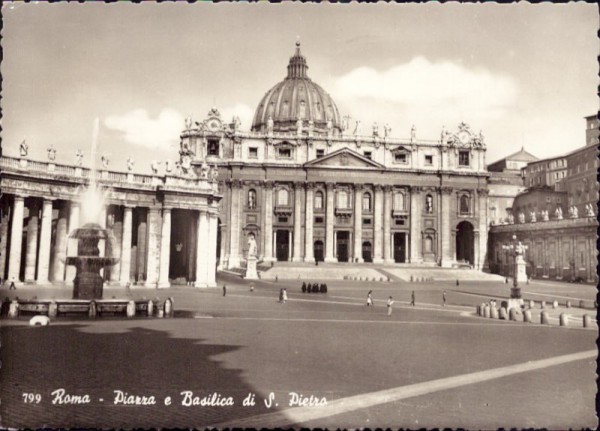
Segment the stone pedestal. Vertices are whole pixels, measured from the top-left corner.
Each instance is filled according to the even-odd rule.
[[[253,280],[258,279],[258,275],[256,267],[257,265],[257,260],[256,256],[249,256],[247,260],[247,266],[246,273],[244,278],[247,279],[251,279]]]

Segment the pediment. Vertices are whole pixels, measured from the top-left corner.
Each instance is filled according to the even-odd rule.
[[[303,165],[306,167],[328,167],[353,168],[384,169],[384,166],[360,154],[348,149],[342,149],[317,159],[312,160]]]

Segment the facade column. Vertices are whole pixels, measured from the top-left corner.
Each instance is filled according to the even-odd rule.
[[[313,228],[314,216],[313,212],[314,196],[314,183],[308,182],[306,184],[305,213],[305,254],[304,261],[310,263],[314,263],[315,259],[314,258],[313,233]]]
[[[148,213],[145,208],[138,208],[139,220],[137,228],[136,262],[135,269],[137,282],[141,282],[146,280],[146,255],[147,233],[147,223]]]
[[[107,255],[113,258],[119,258],[118,262],[110,267],[110,280],[111,284],[119,284],[120,278],[120,269],[122,257],[121,249],[122,245],[123,227],[121,207],[116,205],[111,208],[113,209],[112,216],[112,222],[110,228],[112,231],[114,239],[110,244],[110,254],[107,249]]]
[[[326,183],[326,232],[325,255],[324,262],[337,262],[337,259],[334,255],[334,218],[335,220],[334,208],[335,194],[334,183]]]
[[[392,201],[392,187],[387,184],[384,188],[384,200],[383,223],[383,257],[385,263],[395,263],[391,252],[392,249],[391,244],[392,239],[391,230],[391,223]]]
[[[230,245],[229,268],[235,268],[240,267],[240,252],[239,248],[240,236],[240,214],[242,185],[240,180],[232,180],[231,185],[231,201],[230,230]],[[206,287],[206,280],[204,278],[203,280],[204,285],[200,287]],[[201,233],[197,238],[204,238]]]
[[[354,189],[354,256],[353,262],[362,263],[364,262],[362,255],[362,206],[363,184],[355,184]]]
[[[166,288],[170,287],[169,276],[171,242],[171,208],[163,208],[163,212],[160,247],[160,264],[158,288]]]
[[[70,201],[68,228],[68,234],[72,233],[75,229],[79,227],[80,221],[80,203],[75,201]],[[73,238],[67,238],[67,256],[78,256],[78,240]],[[69,282],[73,282],[76,275],[76,268],[72,265],[67,265],[66,272],[65,281]]]
[[[208,216],[209,233],[208,244],[208,254],[207,277],[207,287],[212,288],[217,287],[216,278],[216,269],[217,263],[216,259],[217,243],[218,219],[217,214],[209,213]]]
[[[5,280],[6,278],[7,248],[8,239],[9,215],[9,207],[6,202],[3,201],[1,209],[0,232],[0,280]]]
[[[207,245],[205,242],[208,237],[208,231],[209,227],[207,214],[206,210],[201,210],[198,219],[197,239],[196,266],[196,280],[194,286],[198,288],[207,288],[207,278],[208,250]],[[239,255],[238,257],[238,264],[239,262]]]
[[[263,262],[272,262],[276,260],[273,256],[273,249],[274,251],[273,241],[273,181],[265,181],[263,185],[264,201],[264,206],[265,210],[264,217],[264,253]]]
[[[293,240],[293,262],[303,262],[302,251],[302,200],[303,183],[297,182],[294,185],[294,217]]]
[[[125,205],[123,215],[122,239],[121,248],[120,277],[119,281],[121,285],[125,285],[130,282],[131,255],[132,233],[132,207]]]
[[[383,263],[382,252],[382,236],[383,206],[383,189],[382,185],[374,185],[374,242],[373,263],[377,263],[379,264]]]
[[[15,282],[19,281],[21,261],[22,241],[23,222],[24,210],[24,197],[20,196],[15,196],[12,211],[12,220],[11,239],[9,259],[9,265],[7,278],[10,281],[14,280]]]
[[[161,229],[160,228],[160,210],[156,208],[149,208],[147,222],[147,253],[146,276],[146,280],[144,284],[145,287],[157,287],[158,282],[159,256],[159,237]]]
[[[43,202],[41,226],[39,254],[38,260],[37,279],[37,284],[45,284],[49,283],[50,254],[51,250],[52,217],[53,201],[48,199],[44,199]]]
[[[52,280],[55,282],[62,282],[65,278],[65,261],[67,249],[67,213],[64,201],[60,202],[56,230],[56,238],[54,252],[54,259],[52,273]]]
[[[422,240],[421,229],[422,231],[421,222],[421,215],[422,209],[421,205],[423,197],[421,193],[422,189],[419,185],[411,187],[410,202],[410,254],[409,263],[420,263],[423,261],[421,244]]]
[[[487,251],[488,237],[488,228],[489,224],[487,219],[488,209],[488,189],[478,189],[479,219],[479,236],[478,241],[475,245],[479,247],[479,259],[476,263],[476,269],[481,270],[489,268],[488,261]]]
[[[37,200],[33,200],[29,209],[29,218],[27,226],[26,247],[26,251],[25,274],[24,281],[32,283],[35,282],[35,277],[37,253],[38,233],[39,211],[39,206]]]
[[[450,187],[441,187],[441,199],[442,203],[437,214],[441,219],[441,224],[442,228],[440,233],[442,249],[441,250],[441,267],[451,267],[453,262],[453,254],[451,242],[452,238],[451,226],[450,225],[450,220],[454,218],[452,211],[452,201],[451,201],[453,189]]]

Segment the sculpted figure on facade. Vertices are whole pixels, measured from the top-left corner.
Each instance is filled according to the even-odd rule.
[[[23,140],[20,145],[20,156],[22,157],[26,157],[28,154],[28,145],[25,140]]]
[[[127,169],[130,173],[132,171],[135,163],[132,157],[128,157],[127,161],[126,162]]]
[[[308,135],[311,136],[313,135],[314,127],[314,122],[311,118],[308,123]]]
[[[349,130],[349,124],[351,117],[348,115],[347,115],[343,117],[342,124],[342,131],[345,132]]]
[[[360,120],[356,120],[354,131],[353,130],[353,135],[356,136],[360,135],[360,128],[361,122]]]
[[[173,168],[173,164],[172,160],[166,160],[165,163],[165,172],[169,174],[172,172]]]
[[[298,118],[297,122],[296,123],[297,135],[302,135],[303,129],[303,124],[302,119]]]
[[[411,128],[411,142],[415,142],[416,140],[416,128],[414,124],[413,124]]]
[[[209,167],[205,160],[204,162],[203,160],[201,167],[200,168],[200,178],[207,179],[208,177],[209,171]]]
[[[217,180],[219,175],[218,167],[215,163],[215,165],[213,165],[209,173],[209,178],[212,180]]]
[[[161,162],[157,161],[158,160],[153,160],[151,163],[151,169],[153,174],[156,175],[158,174],[158,169]]]
[[[535,211],[531,211],[530,214],[530,222],[535,223],[537,221],[536,218],[536,213]]]
[[[234,116],[232,120],[233,128],[234,132],[238,132],[241,126],[241,121],[239,117],[240,116]]]
[[[373,137],[378,137],[379,135],[379,126],[377,122],[374,122],[373,125],[372,129],[373,133],[372,132]]]
[[[507,216],[508,222],[510,224],[514,224],[514,216],[512,214],[508,214],[508,218]]]
[[[520,212],[518,216],[519,223],[525,223],[525,216],[523,212]]]
[[[51,144],[47,150],[48,159],[53,162],[54,160],[55,162],[56,154],[56,150],[52,144]]]
[[[549,215],[548,210],[543,210],[542,213],[542,217],[543,221],[549,221]]]
[[[109,164],[110,160],[108,156],[107,155],[103,155],[102,154],[101,159],[102,166],[105,170],[108,169]]]
[[[589,202],[586,206],[586,216],[589,217],[593,217],[595,216],[593,208],[593,205],[590,203]]]
[[[257,245],[253,235],[250,235],[248,241],[248,256],[251,257],[256,257],[257,253]]]
[[[76,152],[75,156],[76,158],[76,163],[75,161],[76,166],[81,167],[83,162],[83,151],[80,149],[79,148]]]
[[[391,128],[387,122],[384,126],[384,138],[388,138],[390,136],[391,132]]]
[[[527,246],[525,246],[520,240],[515,248],[515,253],[518,255],[524,255],[525,251],[527,250]]]
[[[327,135],[330,136],[332,135],[333,131],[333,125],[332,121],[330,117],[328,117],[326,125]]]
[[[555,216],[557,220],[562,220],[563,218],[562,210],[560,206],[557,206],[556,210],[555,211]]]
[[[575,218],[574,219],[578,218],[578,208],[576,206],[572,206],[571,214],[571,218]]]
[[[267,120],[267,134],[272,136],[274,127],[274,122],[271,116],[269,116]]]
[[[193,122],[192,118],[193,117],[189,116],[185,118],[185,126],[186,130],[190,130],[192,128]]]

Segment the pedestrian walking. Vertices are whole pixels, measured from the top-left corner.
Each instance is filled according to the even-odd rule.
[[[443,290],[443,305],[445,308],[446,302],[446,290]]]
[[[223,294],[224,298],[226,295],[227,287],[224,283],[223,288]]]
[[[282,297],[283,303],[286,303],[288,298],[287,296],[287,292],[286,288],[284,288],[282,293]]]
[[[367,297],[367,301],[366,303],[367,307],[375,306],[374,305],[372,295],[372,291],[371,289],[368,293]]]
[[[302,285],[301,289],[304,294],[306,291],[306,282],[303,282]]]
[[[16,290],[15,281],[15,276],[12,276],[11,279],[9,287],[9,290]]]
[[[388,300],[387,301],[387,314],[389,317],[392,313],[392,305],[394,302],[392,296],[389,296]]]
[[[413,290],[411,294],[411,305],[414,306],[415,306],[415,291]]]
[[[277,302],[283,303],[283,288],[281,288],[279,294],[279,301]]]

